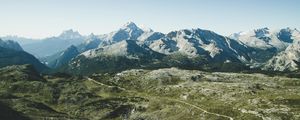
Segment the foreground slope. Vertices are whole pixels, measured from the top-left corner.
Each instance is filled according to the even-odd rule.
[[[183,70],[172,68],[153,70],[148,70],[136,69],[124,71],[116,74],[97,74],[87,77],[72,77],[67,75],[59,74],[52,76],[41,76],[35,72],[30,66],[13,66],[0,69],[0,99],[1,105],[21,117],[33,119],[161,119],[165,120],[182,119],[188,120],[201,119],[220,119],[224,120],[243,119],[293,119],[295,120],[300,118],[300,90],[299,79],[293,78],[277,77],[279,76],[271,77],[260,74],[220,73],[210,73],[193,70]],[[22,77],[24,76],[36,76],[34,77]],[[5,113],[0,113],[1,117]]]

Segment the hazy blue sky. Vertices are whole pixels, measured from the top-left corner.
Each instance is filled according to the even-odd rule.
[[[174,30],[186,28],[200,28],[212,30],[218,33],[225,35],[235,32],[264,27],[268,27],[276,29],[286,27],[295,27],[299,29],[300,25],[300,0],[0,0],[0,36],[8,35],[10,34],[38,38],[56,35],[67,29],[72,29],[77,30],[83,34],[89,34],[92,32],[96,34],[103,34],[117,29],[125,23],[129,21],[151,28],[156,31],[167,32]]]

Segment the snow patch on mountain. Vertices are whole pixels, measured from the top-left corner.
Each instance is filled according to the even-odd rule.
[[[223,49],[218,48],[215,43],[211,43],[207,45],[203,45],[204,50],[208,51],[209,52],[211,57],[214,58],[214,55],[215,57],[218,53],[219,55],[222,50]]]
[[[296,62],[300,62],[300,41],[298,40],[296,41],[294,41],[294,43],[287,47],[286,50],[283,51],[279,53],[267,62],[263,69],[267,70],[282,71],[293,71],[298,70],[298,66],[299,67]]]
[[[100,39],[104,40],[110,43],[114,43],[119,42],[125,40],[137,40],[138,37],[145,32],[140,28],[139,28],[136,24],[132,22],[129,22],[124,25],[118,30],[110,33],[109,34],[105,34],[100,36]]]
[[[285,49],[290,43],[287,42],[278,38],[278,33],[280,33],[280,30],[271,30],[268,28],[260,28],[262,29],[258,29],[246,32],[242,32],[236,33],[230,36],[233,39],[239,40],[240,41],[251,47],[255,48],[264,49],[277,48],[275,49],[281,50]]]
[[[165,39],[160,39],[155,41],[151,44],[149,46],[151,49],[157,52],[164,54],[169,55],[177,51],[178,51],[177,43],[176,42],[171,40],[167,38],[163,38]]]
[[[217,34],[211,31],[199,29],[185,29],[177,31],[173,31],[169,33],[164,37],[156,41],[149,45],[150,48],[157,52],[162,53],[167,55],[179,52],[179,53],[184,54],[190,57],[195,57],[201,55],[205,55],[210,59],[218,59],[221,61],[223,61],[235,59],[235,60],[240,58],[244,61],[249,60],[246,52],[248,52],[247,50],[247,46],[241,42],[233,40],[223,36]]]
[[[105,55],[116,56],[124,56],[136,59],[137,58],[141,56],[154,57],[159,53],[156,53],[146,46],[137,44],[136,41],[132,40],[125,40],[114,44],[102,47],[95,49],[89,50],[81,54],[83,55],[87,58],[93,58]],[[153,54],[154,54],[154,56],[150,56]]]

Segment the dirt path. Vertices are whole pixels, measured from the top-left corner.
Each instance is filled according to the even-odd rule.
[[[116,87],[121,90],[125,90],[124,91],[127,89],[117,86],[112,86],[104,84],[95,80],[88,77],[86,78],[87,80],[99,85],[105,86],[110,88],[115,87]]]
[[[172,99],[166,98],[171,101],[175,101],[181,103],[195,108],[204,112],[205,113],[218,116],[221,117],[227,118],[231,120],[233,120],[233,118],[229,116],[219,114],[210,112],[204,109],[192,104],[179,100],[175,99]]]

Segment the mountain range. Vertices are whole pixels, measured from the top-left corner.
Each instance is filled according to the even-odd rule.
[[[71,29],[69,30],[63,31],[60,35],[52,37],[50,37],[42,39],[33,39],[20,37],[14,36],[10,36],[2,37],[2,39],[7,40],[12,40],[20,42],[24,50],[32,54],[38,58],[44,59],[42,58],[47,57],[62,51],[72,45],[77,45],[83,42],[86,38],[86,37],[79,34],[78,32]]]
[[[22,45],[23,49],[39,58],[41,62],[52,68],[59,70],[68,71],[72,73],[80,73],[111,72],[115,70],[123,70],[131,68],[171,67],[177,67],[205,69],[211,69],[218,70],[225,66],[234,66],[238,68],[249,69],[259,69],[269,71],[298,71],[298,66],[300,53],[299,49],[300,33],[297,29],[287,28],[276,30],[272,30],[268,28],[264,28],[243,32],[235,33],[229,36],[220,35],[212,31],[198,28],[194,29],[185,29],[173,31],[165,34],[160,32],[156,32],[151,29],[138,27],[134,22],[128,22],[119,29],[108,34],[96,35],[92,34],[87,36],[80,35],[77,31],[70,30],[64,31],[61,35],[44,39],[37,42]]]
[[[253,48],[261,52],[255,52],[255,54],[259,54],[252,58],[256,61],[252,62],[255,64],[260,64],[259,68],[260,67],[265,70],[286,71],[294,71],[298,69],[298,66],[294,63],[299,61],[298,57],[296,56],[299,56],[299,49],[296,48],[299,46],[300,34],[299,30],[296,29],[286,28],[278,30],[271,30],[268,28],[261,28],[263,29],[259,29],[247,32],[242,32],[231,35],[231,37],[240,41]]]

